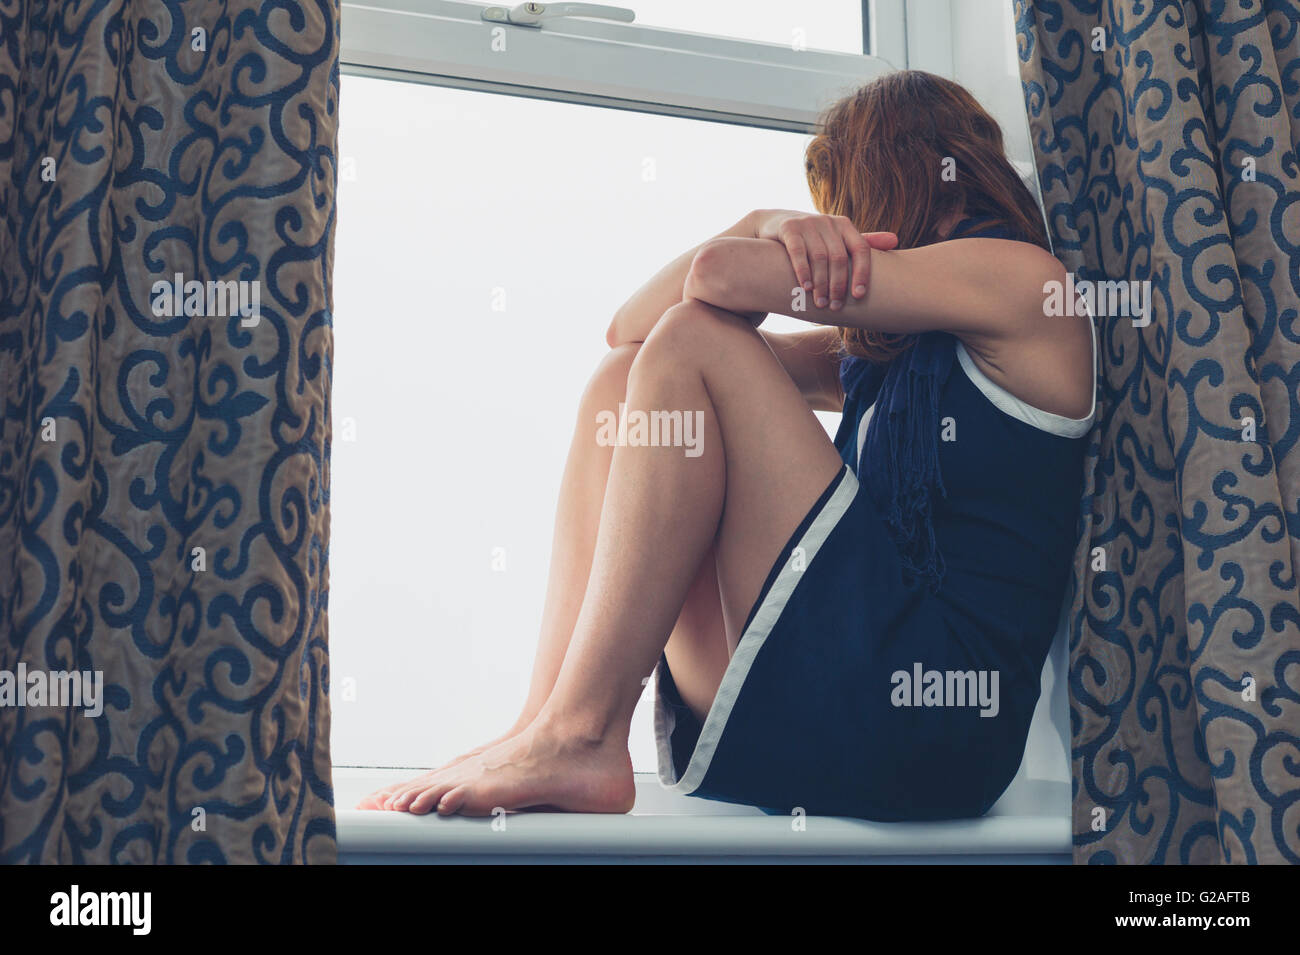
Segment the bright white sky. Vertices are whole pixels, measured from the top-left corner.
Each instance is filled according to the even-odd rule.
[[[604,331],[616,307],[662,264],[758,207],[810,207],[801,162],[807,136],[344,75],[341,94],[341,181],[335,267],[335,344],[330,615],[335,759],[340,765],[428,765],[497,734],[512,721],[526,689],[542,603],[559,479],[582,387],[605,349]],[[654,769],[648,722],[640,722],[633,752],[638,769]],[[492,570],[493,548],[504,548],[506,570]],[[355,701],[340,697],[346,685],[355,686]],[[789,318],[772,327],[799,327]]]

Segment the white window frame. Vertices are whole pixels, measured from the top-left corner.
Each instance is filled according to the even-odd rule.
[[[871,0],[867,9],[871,53],[886,60],[900,68],[920,69],[946,77],[953,75],[952,28],[951,5],[964,0]]]
[[[927,31],[915,31],[914,45],[934,46],[926,39],[937,23],[948,23],[948,0],[872,0],[864,6],[864,40],[869,38],[871,53],[860,55],[813,50],[600,20],[565,18],[534,28],[485,21],[480,14],[489,5],[442,0],[342,0],[341,67],[347,73],[807,133],[813,131],[822,109],[876,76],[907,66],[914,53],[908,43],[907,19],[924,15]],[[636,0],[614,0],[634,9]],[[937,45],[947,43],[946,31]]]

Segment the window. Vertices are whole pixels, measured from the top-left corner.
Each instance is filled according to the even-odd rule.
[[[545,587],[555,502],[580,392],[606,347],[602,336],[615,309],[648,275],[691,244],[738,220],[760,197],[775,206],[807,206],[800,134],[345,75],[342,81],[341,173],[336,251],[330,615],[336,764],[416,766],[447,758],[502,731],[514,720],[527,688]],[[637,770],[655,768],[645,706],[633,735]],[[800,327],[794,319],[773,320],[777,330]]]
[[[1009,38],[1000,0],[951,0],[905,0],[875,0],[863,31],[863,5],[851,2],[630,0],[637,23],[565,18],[535,29],[484,21],[484,5],[434,0],[343,1],[339,214],[336,238],[331,573],[333,752],[337,766],[421,766],[444,760],[503,731],[526,693],[546,580],[554,506],[579,394],[605,347],[602,334],[614,310],[654,269],[758,205],[809,208],[801,156],[818,113],[839,96],[894,66],[918,65],[948,73],[998,103],[1004,128],[1027,147],[1018,81],[1007,71]],[[645,705],[633,730],[633,762],[639,772],[655,768]],[[860,55],[864,31],[880,57]],[[795,320],[771,320],[776,331],[801,327]]]
[[[689,4],[684,0],[649,0],[649,20],[689,21],[701,8],[744,13],[707,20],[740,35],[766,35],[785,40],[765,44],[598,19],[568,17],[547,21],[538,29],[483,19],[484,11],[510,9],[444,0],[386,0],[374,5],[343,0],[341,61],[346,72],[533,97],[803,131],[811,129],[820,111],[843,94],[891,67],[882,59],[862,56],[862,15],[842,0],[823,0],[799,5],[797,18],[781,10],[794,6],[768,0],[762,3]],[[822,41],[848,53],[816,49]]]

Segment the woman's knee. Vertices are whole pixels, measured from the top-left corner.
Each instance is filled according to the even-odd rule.
[[[603,408],[616,406],[626,393],[627,383],[632,366],[641,347],[641,343],[626,343],[611,348],[601,359],[588,382],[583,399],[584,404],[595,403]]]
[[[656,366],[665,366],[676,369],[712,360],[719,351],[736,347],[741,341],[758,337],[752,325],[739,315],[693,300],[687,300],[668,309],[648,336],[633,364],[633,371]]]

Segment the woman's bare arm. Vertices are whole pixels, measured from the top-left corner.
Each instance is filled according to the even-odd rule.
[[[716,243],[735,241],[779,240],[788,244],[791,275],[797,273],[812,299],[835,303],[864,294],[870,248],[893,248],[898,239],[891,233],[858,233],[847,218],[778,209],[753,210],[726,231],[677,257],[645,283],[616,313],[605,335],[610,347],[644,341],[665,311],[687,298],[686,282],[702,251]],[[832,328],[818,328],[791,334],[759,331],[812,408],[838,412],[844,403],[839,378],[840,349],[838,332]],[[758,325],[771,310],[730,308]]]
[[[1028,243],[989,238],[957,239],[917,248],[893,251],[870,250],[865,296],[846,298],[841,308],[818,307],[810,296],[802,294],[788,251],[781,242],[768,239],[721,238],[705,243],[692,264],[685,286],[686,295],[727,310],[780,313],[818,324],[865,328],[888,333],[910,334],[933,330],[952,331],[965,343],[980,370],[1011,393],[1042,409],[1073,417],[1086,415],[1092,396],[1091,329],[1088,320],[1045,315],[1045,283],[1065,281],[1065,269],[1049,252]]]
[[[957,239],[917,248],[891,251],[871,250],[865,295],[847,299],[841,308],[818,307],[810,296],[797,295],[798,282],[783,244],[769,239],[720,238],[705,243],[693,261],[685,286],[686,295],[731,311],[762,311],[787,315],[817,324],[865,328],[898,335],[941,329],[968,336],[997,338],[1043,315],[1044,282],[1065,279],[1064,267],[1046,251],[1027,243],[988,238]]]
[[[707,242],[691,249],[674,259],[653,276],[624,303],[615,314],[606,334],[606,340],[610,347],[636,342],[643,342],[665,311],[683,300],[685,280],[695,258]],[[715,238],[753,238],[755,234],[752,212]]]
[[[864,294],[868,254],[871,248],[893,248],[898,239],[891,233],[858,233],[848,218],[777,209],[753,210],[725,232],[677,257],[642,286],[616,313],[605,337],[610,346],[643,341],[665,311],[685,298],[684,287],[688,273],[701,251],[715,242],[764,239],[778,240],[789,246],[788,256],[813,300],[835,302]],[[733,309],[757,325],[772,309]]]

